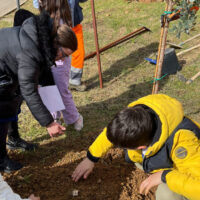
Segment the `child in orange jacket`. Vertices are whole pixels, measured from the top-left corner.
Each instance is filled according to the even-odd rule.
[[[71,68],[71,72],[69,81],[70,85],[69,85],[71,90],[72,89],[79,91],[84,91],[86,90],[86,86],[81,83],[82,73],[83,75],[84,59],[85,54],[84,47],[83,32],[81,23],[83,19],[83,16],[82,9],[79,4],[79,3],[88,1],[86,0],[68,0],[69,5],[71,10],[72,22],[72,29],[75,33],[78,41],[78,48],[72,55]]]

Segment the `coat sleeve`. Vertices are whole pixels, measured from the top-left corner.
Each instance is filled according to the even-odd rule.
[[[0,174],[0,199],[3,200],[30,200],[28,199],[22,199],[18,194],[14,193],[8,184],[4,181],[2,176]]]
[[[104,129],[92,144],[89,148],[87,155],[87,156],[91,161],[96,162],[97,162],[99,158],[103,156],[113,145],[108,139],[106,134],[107,130],[107,128],[104,128]]]
[[[171,157],[174,164],[174,168],[171,170],[167,171],[163,173],[164,177],[162,175],[162,180],[166,181],[167,184],[170,189],[175,192],[182,195],[187,198],[192,200],[196,200],[200,199],[200,195],[199,191],[200,185],[200,144],[198,139],[193,132],[192,132],[188,130],[181,130],[176,133],[174,140],[174,142],[171,153]]]
[[[199,200],[200,198],[199,187],[200,189],[200,179],[193,177],[187,175],[182,173],[177,170],[173,170],[166,175],[167,184],[170,189],[176,193],[177,193],[191,200]]]
[[[39,67],[39,63],[38,63],[33,59],[24,53],[18,56],[18,79],[20,87],[21,93],[33,115],[36,119],[42,126],[46,126],[54,121],[50,113],[45,106],[42,101],[38,92],[38,87],[39,71],[40,73]]]

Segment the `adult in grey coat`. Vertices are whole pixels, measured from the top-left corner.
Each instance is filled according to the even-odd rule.
[[[0,29],[0,107],[0,171],[7,171],[7,172],[20,169],[23,165],[9,158],[6,151],[6,139],[9,125],[16,120],[22,100],[23,98],[25,100],[27,105],[35,118],[42,126],[47,127],[47,130],[51,136],[58,136],[64,132],[65,128],[57,123],[55,123],[50,113],[43,103],[38,92],[38,85],[42,85],[44,86],[54,84],[50,67],[54,65],[54,61],[72,53],[77,49],[77,40],[75,35],[71,29],[66,25],[61,25],[53,34],[53,24],[50,18],[46,13],[43,13],[39,16],[33,16],[24,21],[22,26]],[[14,140],[19,140],[23,142],[19,135],[15,138],[11,138]]]

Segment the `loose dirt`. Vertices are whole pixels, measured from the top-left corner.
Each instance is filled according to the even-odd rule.
[[[8,174],[4,174],[5,179],[6,179],[15,192],[19,193],[22,197],[27,198],[32,193],[40,196],[42,200],[68,200],[72,199],[81,200],[154,200],[154,192],[151,191],[147,196],[139,195],[138,189],[141,182],[147,177],[142,170],[136,168],[134,164],[125,163],[123,156],[123,151],[119,149],[111,149],[106,155],[106,156],[97,163],[93,172],[88,178],[87,180],[81,180],[77,183],[74,183],[71,179],[71,174],[79,162],[85,157],[88,144],[84,144],[78,139],[67,137],[68,138],[54,140],[52,138],[50,142],[41,144],[39,149],[35,152],[31,153],[27,153],[9,152],[10,156],[24,164],[24,168],[14,173]],[[73,191],[78,189],[78,196],[73,196]],[[85,142],[90,144],[90,141]]]

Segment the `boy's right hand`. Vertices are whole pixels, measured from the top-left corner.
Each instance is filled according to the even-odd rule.
[[[66,129],[66,128],[55,122],[53,122],[47,126],[47,130],[50,136],[52,137],[56,137],[60,135],[64,134],[64,132]]]
[[[35,197],[34,194],[31,194],[29,197],[30,200],[40,200],[40,197]]]
[[[82,176],[85,180],[93,170],[94,166],[94,162],[91,161],[87,158],[86,158],[77,166],[72,175],[72,180],[76,182],[77,182]]]

